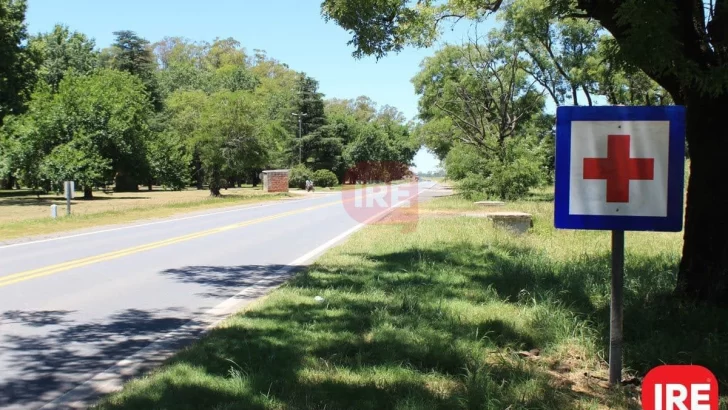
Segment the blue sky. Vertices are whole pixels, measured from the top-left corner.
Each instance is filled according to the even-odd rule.
[[[29,32],[33,34],[49,31],[55,23],[62,23],[95,39],[99,49],[108,46],[113,40],[113,30],[133,30],[153,43],[167,36],[181,36],[196,41],[211,41],[216,37],[237,39],[250,52],[255,49],[263,49],[271,57],[286,63],[293,69],[305,72],[319,81],[321,91],[329,98],[354,98],[361,95],[367,95],[379,104],[395,106],[409,118],[417,116],[417,98],[410,80],[418,71],[421,59],[433,54],[437,47],[430,49],[407,49],[399,54],[392,54],[378,61],[373,58],[355,59],[351,56],[353,48],[347,44],[351,36],[333,22],[326,23],[320,15],[321,0],[206,0],[127,0],[113,3],[103,0],[29,0],[27,19]],[[424,171],[435,169],[438,162],[432,155],[423,150],[414,158],[417,168]],[[442,40],[459,43],[467,39],[467,25],[461,23],[455,31],[450,31]]]

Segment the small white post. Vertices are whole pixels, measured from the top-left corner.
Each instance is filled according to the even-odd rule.
[[[52,204],[51,207],[51,216],[52,218],[56,218],[57,216],[57,206],[56,204]]]

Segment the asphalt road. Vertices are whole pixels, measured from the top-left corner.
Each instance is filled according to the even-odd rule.
[[[99,394],[118,387],[123,374],[132,375],[158,363],[167,354],[198,336],[202,330],[263,294],[289,277],[294,267],[307,263],[361,226],[361,220],[352,217],[351,207],[344,207],[340,193],[310,197],[181,218],[0,247],[0,409],[69,408],[70,404],[84,405]],[[432,195],[434,183],[419,183],[420,201]]]

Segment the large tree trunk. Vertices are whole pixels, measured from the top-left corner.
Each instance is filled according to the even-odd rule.
[[[114,192],[136,192],[139,190],[138,183],[135,179],[128,174],[124,172],[118,172],[115,178],[115,183]]]
[[[92,187],[88,186],[85,186],[84,189],[84,194],[83,199],[88,200],[94,199],[93,198],[93,194]]]
[[[684,236],[683,254],[678,276],[676,291],[679,295],[703,301],[718,303],[728,303],[728,213],[728,185],[725,178],[728,173],[728,162],[725,158],[728,148],[728,131],[725,127],[724,118],[728,109],[728,96],[717,99],[703,98],[690,98],[687,102],[687,135],[691,157]]]
[[[8,174],[6,178],[2,180],[3,184],[2,189],[8,190],[12,190],[15,185],[16,185],[16,181],[15,177],[11,174]]]
[[[220,191],[221,187],[220,181],[221,179],[219,170],[212,170],[209,186],[211,196],[216,197],[222,196],[221,195]]]

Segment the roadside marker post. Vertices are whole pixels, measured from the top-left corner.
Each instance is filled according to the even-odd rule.
[[[609,384],[621,383],[623,333],[624,231],[652,231],[681,232],[683,221],[684,171],[685,153],[685,106],[664,106],[636,107],[614,106],[586,107],[562,106],[557,108],[555,163],[555,228],[560,229],[611,230],[611,286],[610,321]]]
[[[71,215],[71,199],[74,198],[75,185],[75,181],[65,181],[64,184],[64,196],[66,200],[66,207],[67,215]]]

